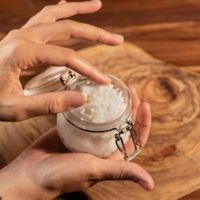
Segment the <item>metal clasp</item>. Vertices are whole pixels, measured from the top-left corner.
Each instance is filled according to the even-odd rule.
[[[132,160],[135,157],[139,154],[142,148],[142,145],[140,144],[138,136],[135,130],[134,126],[131,121],[128,120],[125,127],[122,128],[117,130],[119,132],[115,134],[115,142],[118,148],[124,155],[124,159],[128,161]],[[131,137],[135,150],[130,154],[128,154],[126,147],[123,140],[122,135],[128,133],[126,132],[130,132]]]
[[[77,77],[77,73],[73,72],[75,71],[69,70],[68,70],[66,74],[66,72],[61,75],[60,76],[60,81],[62,84],[62,85],[66,86],[69,82],[71,80],[76,77]]]

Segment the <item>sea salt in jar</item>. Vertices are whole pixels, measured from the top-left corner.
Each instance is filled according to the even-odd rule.
[[[39,91],[40,94],[42,90],[45,92],[68,89],[69,90],[78,90],[84,93],[87,97],[87,102],[81,107],[65,112],[57,114],[57,127],[60,137],[67,148],[74,152],[83,152],[92,154],[101,157],[106,157],[113,153],[118,149],[123,153],[126,160],[130,160],[140,152],[141,148],[138,138],[131,120],[131,99],[129,91],[125,84],[114,76],[109,75],[112,81],[110,85],[99,85],[90,80],[85,77],[81,76],[73,71],[66,68],[61,69],[55,68],[36,77],[25,86],[25,94],[30,95],[31,92]],[[127,152],[125,144],[130,136],[132,140],[134,149],[131,153]],[[55,80],[51,81],[53,76],[55,76]],[[38,88],[38,82],[42,87]],[[35,90],[35,85],[37,85],[37,90]],[[43,80],[45,84],[41,84]],[[58,86],[58,81],[60,85]]]

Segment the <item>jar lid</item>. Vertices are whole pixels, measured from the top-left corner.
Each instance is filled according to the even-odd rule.
[[[41,94],[56,91],[61,91],[65,89],[68,81],[73,77],[70,73],[73,70],[70,70],[66,67],[51,67],[46,70],[33,78],[29,81],[27,83],[24,88],[24,95],[27,96]]]

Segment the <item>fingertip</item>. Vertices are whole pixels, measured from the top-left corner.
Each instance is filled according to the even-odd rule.
[[[151,114],[150,105],[148,103],[144,102],[140,103],[140,104],[138,108],[137,116],[136,117],[136,121],[140,123],[140,125],[142,125],[144,127],[149,127],[150,129],[151,121]]]
[[[153,178],[151,176],[151,181],[150,181],[147,189],[148,191],[152,191],[154,189],[155,185]]]
[[[124,42],[124,36],[119,34],[112,33],[113,38],[114,37],[117,44],[120,44]]]
[[[136,90],[132,84],[128,84],[129,91],[131,96],[132,102],[132,107],[133,109],[137,109],[140,104],[140,100]],[[135,111],[136,113],[136,110]]]
[[[102,6],[102,4],[101,0],[93,0],[89,2],[96,4],[99,8],[100,7]]]
[[[141,102],[138,109],[139,109],[140,113],[144,113],[142,114],[146,113],[145,114],[149,112],[150,110],[150,104],[146,102],[142,101]]]
[[[146,190],[148,191],[152,191],[153,190],[155,185],[154,182],[153,178],[148,174],[147,175],[147,176],[145,180],[139,180],[138,183],[140,185]]]
[[[68,91],[68,94],[67,94],[69,101],[69,107],[72,108],[76,108],[84,105],[87,101],[87,95],[79,91]]]
[[[60,4],[68,3],[64,0],[62,0],[58,2],[58,6]]]
[[[128,86],[130,93],[131,97],[133,97],[137,95],[137,93],[133,85],[132,84],[128,84]]]
[[[92,10],[91,12],[94,12],[99,10],[102,6],[102,2],[99,0],[93,0],[89,1],[89,2],[92,7],[91,6]]]
[[[92,79],[96,82],[98,82],[100,84],[106,85],[111,83],[112,82],[110,78],[110,77],[103,73],[97,70],[95,70],[93,75],[94,75]]]
[[[106,85],[111,84],[112,80],[107,76],[105,76],[104,84]]]
[[[84,97],[84,102],[86,103],[88,100],[87,94],[83,92],[81,92]]]
[[[146,110],[150,111],[151,108],[149,103],[142,101],[141,103],[141,107]]]

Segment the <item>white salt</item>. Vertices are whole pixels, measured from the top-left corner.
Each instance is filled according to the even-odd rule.
[[[113,84],[107,85],[101,85],[91,84],[89,85],[81,85],[78,89],[87,95],[88,100],[86,104],[83,106],[79,108],[72,111],[71,112],[82,120],[95,123],[103,123],[108,122],[120,116],[124,111],[126,107],[123,96],[122,91],[112,85]]]
[[[128,104],[127,99],[125,98],[123,93],[118,87],[111,84],[109,85],[99,85],[89,82],[88,83],[77,86],[74,88],[83,92],[87,95],[88,100],[86,104],[79,108],[66,112],[64,117],[64,113],[59,113],[57,116],[57,126],[59,134],[63,142],[67,148],[74,152],[84,152],[92,154],[98,156],[102,157],[106,157],[117,150],[115,135],[117,132],[115,129],[122,123],[121,118],[123,121],[124,112],[127,108]],[[87,131],[87,128],[92,129],[92,124],[91,127],[85,127],[86,130],[83,130],[77,127],[81,124],[76,124],[75,120],[70,122],[66,119],[69,113],[75,115],[74,119],[81,119],[85,122],[91,122],[95,125],[99,125],[102,129],[98,129],[98,132],[94,127],[95,132]],[[130,131],[128,131],[120,136],[123,138],[124,143],[127,141],[130,135]],[[111,125],[109,129],[105,129],[106,126],[101,126],[103,123],[107,123]],[[124,122],[126,124],[126,118]],[[74,126],[74,124],[78,126]]]

